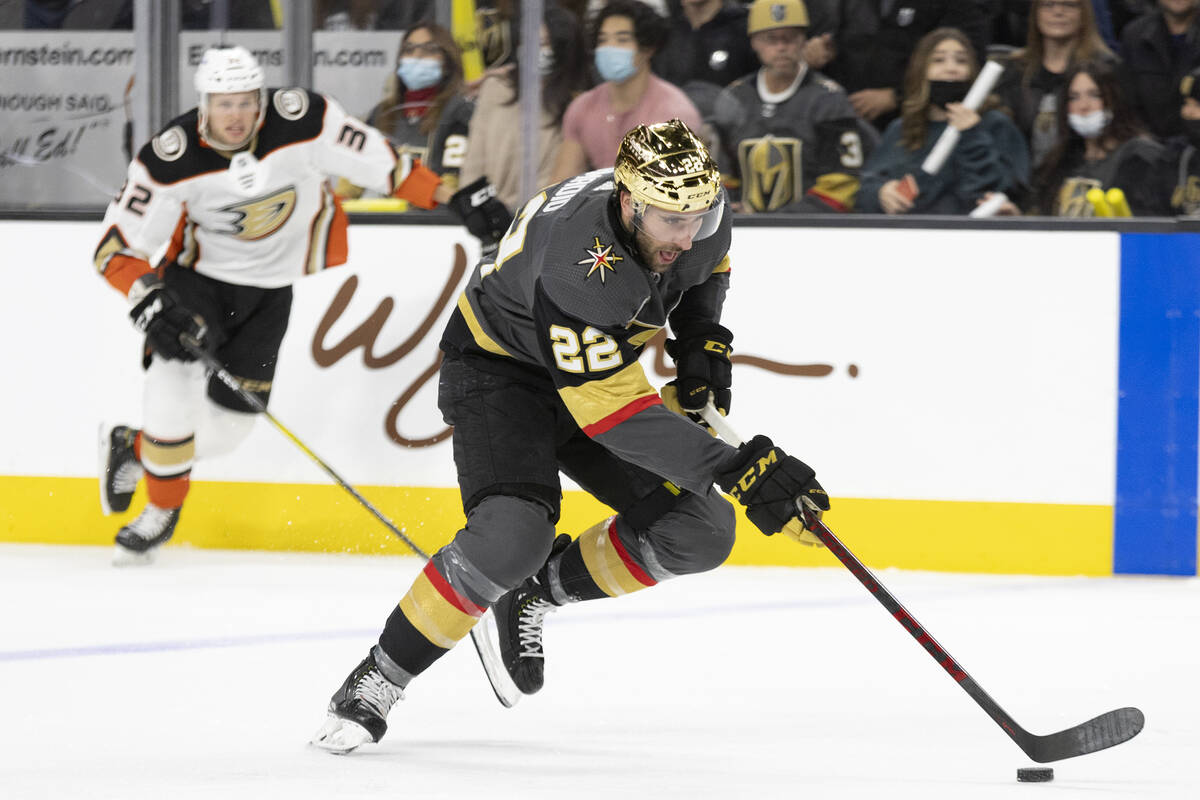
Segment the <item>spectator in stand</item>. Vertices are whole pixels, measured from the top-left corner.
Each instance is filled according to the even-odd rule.
[[[1168,141],[1162,171],[1162,194],[1168,197],[1168,213],[1172,215],[1195,217],[1200,216],[1200,67],[1189,73],[1182,80],[1180,86],[1180,115],[1183,134]]]
[[[1112,63],[1104,61],[1092,61],[1075,65],[1066,76],[1065,96],[1059,102],[1059,139],[1035,175],[1032,211],[1048,216],[1095,217],[1095,209],[1086,196],[1090,189],[1121,189],[1134,216],[1165,215],[1167,203],[1155,180],[1146,180],[1160,170],[1165,154],[1162,146],[1145,134],[1122,95],[1122,89]]]
[[[383,132],[399,152],[421,160],[424,165],[437,174],[453,193],[459,186],[459,172],[467,155],[468,128],[473,106],[463,95],[463,72],[460,50],[449,31],[434,23],[422,22],[405,32],[400,44],[395,75],[389,82],[387,94],[368,115],[366,122]]]
[[[741,210],[749,212],[799,211],[804,212],[843,212],[852,210],[865,154],[857,118],[842,87],[806,65],[802,57],[809,20],[803,0],[756,0],[750,7],[748,22],[749,39],[763,67],[726,87],[717,99],[714,125],[723,148],[719,161],[726,185]]]
[[[1029,20],[1026,46],[1013,54],[996,88],[996,93],[1013,114],[1014,120],[1030,145],[1031,161],[1036,169],[1057,139],[1057,102],[1068,69],[1077,63],[1097,59],[1115,60],[1115,56],[1103,41],[1096,27],[1092,6],[1085,0],[1033,0],[1035,9]]]
[[[698,82],[723,87],[758,68],[758,61],[746,35],[747,10],[744,6],[731,0],[676,0],[672,5],[666,42],[654,57],[652,63],[655,74],[687,91],[688,84]],[[694,103],[696,98],[689,93]]]
[[[960,31],[944,27],[928,34],[919,41],[904,78],[904,100],[900,118],[889,125],[881,142],[863,168],[857,208],[868,213],[968,214],[989,192],[1013,193],[1029,179],[1029,153],[1022,134],[1006,115],[996,110],[971,111],[961,104],[979,70],[970,40]],[[931,176],[920,169],[925,159],[948,124],[961,131],[961,137],[939,172]]]
[[[1200,0],[1158,0],[1158,9],[1141,17],[1125,27],[1122,36],[1123,73],[1131,93],[1128,100],[1135,114],[1150,132],[1163,139],[1182,133],[1182,124],[1177,109],[1177,89],[1183,76],[1200,64]]]
[[[850,102],[858,114],[881,129],[892,120],[900,107],[902,79],[917,41],[932,30],[943,27],[951,27],[962,31],[972,44],[977,60],[982,58],[989,42],[989,19],[985,7],[987,0],[840,0],[839,28],[827,42],[823,37],[814,40],[813,51],[824,43],[826,54],[806,53],[809,63],[840,83],[849,94]]]
[[[988,0],[993,8],[992,43],[1016,47],[1024,47],[1028,45],[1031,13],[1038,0]],[[1099,36],[1108,48],[1114,53],[1117,49],[1117,41],[1111,9],[1111,0],[1083,0],[1091,7],[1093,20]]]
[[[1143,15],[1154,10],[1156,0],[1109,0],[1111,8],[1114,30],[1119,40],[1126,25]]]
[[[433,0],[317,0],[313,13],[313,27],[331,31],[370,30],[406,30],[422,21],[432,19],[435,11]]]
[[[466,159],[460,176],[464,186],[485,175],[495,188],[499,200],[512,211],[527,199],[520,196],[522,165],[525,157],[520,114],[519,91],[520,80],[517,67],[507,74],[486,77],[480,87],[473,116],[470,121]],[[554,165],[561,145],[563,117],[569,102],[589,86],[590,80],[583,29],[575,14],[549,2],[544,11],[539,52],[539,67],[541,75],[542,108],[538,150],[538,186],[546,186],[552,183]]]
[[[654,75],[650,68],[651,60],[666,36],[666,20],[646,4],[635,0],[613,0],[598,11],[593,23],[592,38],[595,66],[603,83],[577,97],[567,108],[563,123],[563,140],[553,173],[553,183],[614,162],[618,147],[626,132],[640,124],[650,124],[678,118],[696,131],[701,128],[701,117],[695,106],[679,88]]]

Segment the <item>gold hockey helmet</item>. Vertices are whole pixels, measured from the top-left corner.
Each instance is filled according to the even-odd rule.
[[[678,118],[667,122],[640,125],[628,132],[621,142],[614,167],[615,185],[629,191],[636,204],[648,204],[672,212],[691,212],[711,208],[720,195],[721,185],[720,172],[702,141]]]
[[[806,6],[802,0],[755,0],[750,7],[748,17],[748,34],[752,35],[758,32],[787,27],[809,27],[809,18]]]

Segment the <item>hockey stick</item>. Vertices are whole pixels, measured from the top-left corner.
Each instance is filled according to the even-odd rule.
[[[1144,715],[1139,709],[1131,707],[1116,709],[1068,729],[1048,735],[1033,734],[1023,728],[993,699],[974,680],[879,581],[871,571],[852,553],[811,509],[796,502],[805,524],[929,654],[1008,735],[1027,756],[1038,763],[1047,763],[1087,754],[1120,744],[1136,736],[1144,727]],[[711,403],[700,412],[705,421],[729,444],[740,446],[742,441]]]
[[[239,380],[225,369],[215,356],[208,352],[196,338],[185,332],[180,334],[180,342],[186,349],[206,366],[208,370],[256,411],[261,414],[279,431],[396,536],[415,554],[427,562],[431,557],[388,518],[363,496],[268,410],[265,404],[254,394],[242,386]],[[511,707],[523,696],[509,678],[499,655],[488,639],[478,632],[478,623],[471,631],[471,638],[486,674],[499,702],[506,707]]]

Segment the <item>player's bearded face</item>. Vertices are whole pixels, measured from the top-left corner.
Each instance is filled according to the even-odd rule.
[[[648,205],[645,210],[634,222],[635,239],[644,261],[652,271],[661,273],[671,268],[682,252],[690,249],[705,220],[705,211],[686,213],[670,212]]]
[[[240,147],[253,135],[259,112],[259,94],[256,90],[247,92],[212,94],[208,100],[208,121],[209,137],[219,144],[231,147]]]

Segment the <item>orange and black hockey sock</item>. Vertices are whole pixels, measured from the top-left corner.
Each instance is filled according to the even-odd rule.
[[[387,621],[379,640],[380,649],[405,673],[408,680],[421,673],[468,634],[485,611],[487,601],[470,597],[473,593],[458,581],[453,583],[444,576],[447,571],[439,552],[425,566]]]
[[[552,561],[547,571],[548,583],[557,603],[560,589],[570,601],[588,600],[623,595],[652,586],[657,583],[630,553],[630,548],[618,531],[622,529],[632,533],[628,526],[620,525],[617,517],[609,517],[586,531],[568,547],[556,561]]]
[[[184,438],[171,440],[156,438],[140,431],[134,446],[135,454],[144,467],[148,497],[150,503],[161,508],[178,508],[182,505],[190,487],[190,471],[194,461],[195,451],[194,437],[190,435]]]

